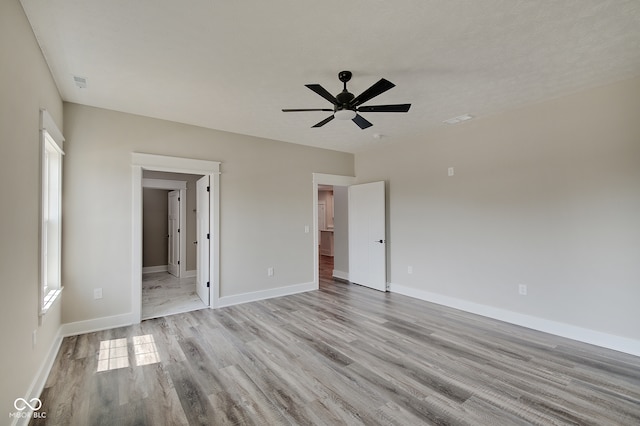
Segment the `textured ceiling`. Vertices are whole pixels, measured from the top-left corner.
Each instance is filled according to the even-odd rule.
[[[338,1],[251,0],[237,1],[205,0],[21,0],[64,100],[72,102],[244,134],[356,153],[376,143],[394,143],[419,135],[449,118],[468,113],[480,117],[584,88],[640,74],[640,1],[589,0],[535,1],[497,0],[421,0],[401,1],[364,0]],[[281,108],[326,108],[332,105],[303,85],[317,82],[336,95],[342,88],[336,73],[350,69],[354,75],[348,89],[356,95],[384,76],[397,86],[364,105],[413,103],[409,113],[362,113],[374,126],[362,131],[354,123],[335,120],[320,128],[310,127],[330,114],[325,112],[283,113]],[[75,86],[73,76],[87,77],[87,89]]]

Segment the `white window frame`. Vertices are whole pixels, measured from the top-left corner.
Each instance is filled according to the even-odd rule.
[[[41,170],[40,249],[39,310],[40,317],[44,316],[58,298],[63,288],[61,280],[62,254],[62,189],[63,147],[64,138],[51,117],[46,110],[41,110],[41,123],[40,134],[41,156],[40,160]]]

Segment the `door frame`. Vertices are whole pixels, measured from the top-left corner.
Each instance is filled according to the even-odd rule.
[[[217,308],[219,304],[220,239],[219,235],[220,223],[220,162],[214,161],[132,152],[132,246],[131,281],[132,319],[133,323],[141,323],[142,287],[142,196],[143,170],[202,175],[209,175],[211,188],[210,203],[210,220],[213,237],[209,240],[211,261],[209,274],[212,290],[210,308]]]
[[[180,229],[181,229],[179,241],[180,259],[179,277],[186,277],[186,261],[183,261],[186,254],[186,201],[186,181],[172,180],[149,178],[142,178],[142,187],[149,189],[158,189],[171,191],[178,190],[180,199]]]
[[[335,175],[316,173],[312,173],[313,195],[313,202],[312,206],[313,218],[313,251],[314,255],[313,260],[313,266],[314,288],[319,290],[319,241],[318,236],[319,232],[318,221],[318,186],[322,185],[343,186],[347,187],[356,183],[356,178],[352,176]]]

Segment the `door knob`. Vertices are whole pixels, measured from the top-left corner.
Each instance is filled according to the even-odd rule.
[[[381,244],[385,242],[384,240],[380,239],[381,240],[377,240],[374,242],[380,243],[381,243]]]

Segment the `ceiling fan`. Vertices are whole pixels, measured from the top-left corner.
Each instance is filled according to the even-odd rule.
[[[360,105],[394,87],[394,84],[383,78],[381,79],[356,97],[351,93],[347,91],[347,82],[351,80],[352,74],[350,71],[341,71],[338,75],[339,80],[344,83],[343,91],[334,97],[328,91],[318,84],[306,84],[307,87],[333,104],[333,108],[311,109],[281,109],[285,112],[332,111],[332,115],[311,127],[321,127],[334,119],[347,120],[351,120],[362,129],[365,129],[372,126],[370,122],[357,113],[362,112],[408,112],[411,104],[382,105],[368,106],[362,106]]]

